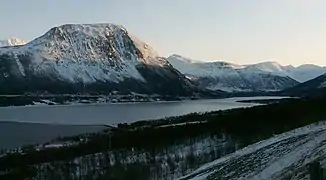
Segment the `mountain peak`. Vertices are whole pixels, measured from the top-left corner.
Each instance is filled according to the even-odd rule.
[[[34,40],[37,40],[41,38],[45,38],[53,40],[59,39],[64,40],[64,35],[75,36],[81,36],[86,37],[84,36],[92,37],[96,37],[100,36],[106,39],[115,33],[119,33],[123,34],[128,35],[128,34],[127,30],[123,27],[124,26],[107,23],[106,24],[102,23],[103,24],[66,24],[52,28],[42,36]]]
[[[277,62],[273,61],[265,61],[267,62],[263,62],[255,64],[247,65],[247,68],[250,69],[255,69],[259,70],[263,72],[271,73],[275,73],[282,76],[287,76],[287,73],[285,71],[285,67],[281,65]]]
[[[149,59],[155,59],[160,55],[151,47],[134,36],[128,33],[125,26],[107,23],[102,23],[100,24],[67,24],[52,28],[42,36],[29,43],[29,46],[42,52],[50,56],[47,58],[56,60],[61,59],[72,60],[70,59],[79,60],[112,60],[123,61],[127,60],[133,62],[135,62],[141,59],[149,63],[155,64],[160,63],[147,60]]]
[[[177,54],[173,54],[169,56],[168,59],[170,62],[171,60],[170,64],[172,61],[175,62],[184,63],[188,63],[192,64],[195,63],[199,63],[203,61],[196,60],[183,56]]]
[[[282,65],[275,61],[265,61],[267,62],[262,62],[254,64],[255,66],[264,67],[270,67],[268,68],[275,67],[273,68],[277,67],[275,68],[284,67]]]
[[[304,64],[297,67],[299,69],[319,69],[320,67],[320,66],[312,64]]]
[[[97,33],[106,32],[109,30],[112,31],[120,31],[124,33],[128,34],[128,33],[127,29],[123,26],[118,24],[108,23],[100,23],[96,24],[66,24],[56,27],[55,27],[51,29],[65,31],[72,33],[78,31],[85,33],[85,34],[93,36],[98,35]]]
[[[4,40],[0,40],[0,47],[11,46],[25,45],[27,42],[25,40],[18,38],[9,38],[11,39]]]

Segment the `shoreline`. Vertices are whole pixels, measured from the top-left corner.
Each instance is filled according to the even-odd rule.
[[[272,100],[285,99],[292,98],[294,97],[282,96],[253,96],[251,97],[240,97],[220,98],[204,98],[194,99],[188,98],[190,99],[185,99],[181,98],[180,100],[167,100],[147,101],[132,101],[112,102],[89,102],[85,103],[79,102],[69,102],[66,104],[48,104],[44,103],[44,104],[37,103],[33,105],[20,105],[4,106],[0,106],[1,109],[18,108],[22,108],[43,107],[53,107],[84,106],[94,106],[115,105],[137,104],[145,103],[148,104],[163,103],[184,102],[191,101],[212,100],[223,100],[220,102],[229,102],[250,103],[255,101],[264,100]],[[44,100],[48,101],[45,99],[41,99],[39,100]],[[25,97],[23,96],[19,96],[20,97]],[[19,95],[15,96],[15,97],[19,97],[17,96]],[[5,97],[7,96],[3,96],[1,97]]]

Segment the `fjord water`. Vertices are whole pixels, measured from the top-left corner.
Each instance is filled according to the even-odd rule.
[[[69,136],[82,133],[99,131],[105,127],[97,124],[107,124],[111,125],[119,123],[132,122],[139,120],[157,119],[164,117],[181,115],[196,112],[200,112],[220,110],[241,107],[248,107],[256,105],[252,103],[239,103],[238,100],[261,99],[278,99],[283,97],[250,97],[248,98],[236,98],[224,99],[202,100],[171,102],[130,103],[93,105],[76,105],[54,106],[37,106],[15,107],[10,107],[0,108],[0,148],[11,148],[18,147],[29,144],[40,143],[44,143],[59,136]],[[16,123],[18,122],[26,122],[24,123]]]
[[[16,107],[12,107],[0,108],[0,121],[13,122],[23,122],[38,123],[57,124],[86,125],[102,124],[111,125],[122,123],[128,123],[140,120],[158,119],[165,117],[182,115],[195,112],[202,112],[235,108],[240,107],[249,107],[255,105],[251,103],[240,103],[235,101],[239,99],[212,99],[210,100],[202,100],[170,102],[158,102],[136,103],[108,104],[86,105],[76,105],[54,106],[38,106]]]

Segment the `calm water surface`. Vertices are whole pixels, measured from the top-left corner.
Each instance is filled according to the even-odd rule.
[[[170,102],[160,102],[138,103],[114,104],[92,105],[81,105],[59,106],[40,106],[18,107],[12,107],[0,108],[0,121],[30,122],[35,123],[44,123],[67,124],[79,125],[100,124],[115,124],[125,122],[133,122],[139,120],[157,119],[165,117],[182,115],[195,112],[202,112],[227,109],[252,106],[255,104],[249,103],[240,103],[235,101],[238,99],[215,99],[213,100],[198,100],[192,101]]]

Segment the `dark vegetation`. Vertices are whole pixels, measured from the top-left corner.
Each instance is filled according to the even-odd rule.
[[[294,98],[285,98],[281,99],[267,99],[251,100],[241,100],[236,102],[248,103],[252,103],[265,104],[269,104],[278,103],[290,101]]]
[[[142,121],[129,124],[120,124],[117,128],[90,136],[87,141],[75,146],[40,150],[41,151],[32,150],[24,154],[17,153],[7,155],[0,158],[0,172],[4,172],[0,179],[5,179],[9,177],[18,176],[31,177],[36,171],[32,165],[48,162],[61,161],[68,161],[81,156],[89,155],[100,152],[127,149],[145,149],[149,151],[158,148],[163,148],[171,144],[175,144],[200,137],[219,136],[227,135],[241,147],[243,147],[276,134],[326,119],[326,99],[321,98],[319,99],[294,99],[268,105],[214,112],[198,114],[192,114],[184,116],[151,121]],[[190,123],[183,125],[171,125],[185,122],[199,122],[197,123]],[[171,126],[160,127],[161,125],[169,125]],[[235,151],[234,147],[230,152]],[[147,171],[143,169],[139,171]]]

